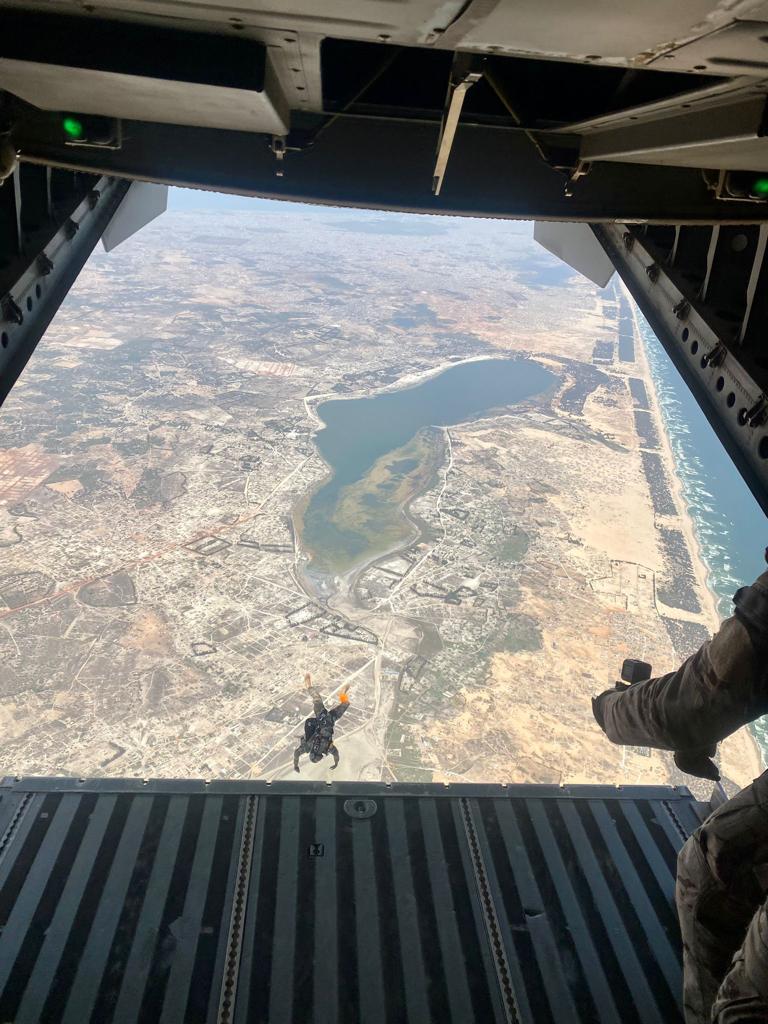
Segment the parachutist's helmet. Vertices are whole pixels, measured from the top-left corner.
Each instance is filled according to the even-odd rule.
[[[310,754],[310,758],[311,762],[316,763],[322,760],[322,754],[313,750]]]

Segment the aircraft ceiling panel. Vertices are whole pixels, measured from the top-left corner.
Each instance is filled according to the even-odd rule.
[[[673,4],[666,0],[649,0],[642,4],[617,3],[613,0],[588,0],[576,3],[571,0],[557,0],[543,5],[539,0],[504,0],[500,3],[483,5],[488,12],[485,17],[476,21],[456,44],[463,47],[484,48],[543,56],[581,58],[590,55],[608,62],[646,62],[649,57],[672,46],[672,41],[689,39],[732,19],[731,15],[722,13],[720,5],[708,0],[681,0]],[[466,18],[477,5],[477,1],[468,7]]]
[[[701,38],[696,39],[657,59],[652,66],[668,71],[688,71],[692,70],[718,75],[765,75],[768,70],[768,5],[766,5],[765,20],[737,21]]]
[[[462,0],[410,0],[394,3],[389,0],[330,0],[319,6],[315,0],[289,0],[285,2],[257,3],[252,0],[206,0],[196,3],[185,0],[107,0],[93,5],[86,13],[81,2],[56,2],[56,13],[105,18],[127,18],[179,27],[249,33],[252,29],[266,28],[314,34],[319,38],[327,36],[420,43],[437,28],[438,34],[458,16],[465,4]],[[51,13],[51,4],[45,0],[7,0],[1,5]]]
[[[615,0],[553,0],[545,5],[538,0],[410,0],[394,3],[389,0],[329,0],[320,7],[315,0],[277,0],[263,4],[248,0],[205,0],[199,4],[183,0],[105,0],[86,7],[78,0],[61,0],[54,5],[56,13],[102,18],[124,18],[171,26],[250,35],[264,29],[297,32],[321,38],[326,36],[417,45],[487,50],[568,59],[592,57],[597,61],[616,64],[646,63],[680,45],[734,23],[733,10],[711,0],[649,0],[644,4],[617,4]],[[4,0],[3,7],[52,12],[50,0]],[[768,18],[768,2],[739,4],[741,18]]]

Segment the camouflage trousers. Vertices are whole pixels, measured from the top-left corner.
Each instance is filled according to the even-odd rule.
[[[717,808],[685,844],[678,858],[676,898],[683,942],[685,1024],[766,1024],[768,1020],[768,819],[768,771],[731,800]]]

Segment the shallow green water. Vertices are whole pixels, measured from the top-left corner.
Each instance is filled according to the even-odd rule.
[[[315,437],[315,443],[334,474],[312,497],[303,515],[302,541],[312,556],[311,569],[343,571],[362,559],[387,550],[410,533],[402,512],[402,505],[427,485],[443,456],[438,433],[424,428],[455,425],[516,404],[548,389],[556,378],[535,361],[521,358],[481,360],[457,364],[413,387],[357,399],[328,401],[317,408],[325,426]]]

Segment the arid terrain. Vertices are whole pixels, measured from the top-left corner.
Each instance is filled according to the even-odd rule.
[[[681,495],[632,307],[618,283],[600,291],[534,246],[529,225],[315,209],[265,203],[245,214],[170,213],[113,253],[93,255],[3,410],[0,449],[0,718],[3,774],[292,777],[292,751],[311,706],[300,681],[308,670],[328,698],[349,681],[353,705],[338,727],[340,766],[302,764],[304,778],[633,783],[683,781],[666,753],[610,746],[593,721],[589,697],[614,683],[624,657],[643,657],[660,672],[676,667],[717,625],[716,611]],[[373,477],[347,493],[340,513],[350,523],[366,514],[374,489],[387,484],[407,519],[385,536],[384,552],[344,573],[309,576],[302,515],[329,472],[313,441],[323,401],[376,394],[414,384],[462,361],[512,356],[534,360],[553,375],[553,387],[518,404],[454,426],[430,428],[376,466]],[[744,785],[761,769],[754,741],[744,731],[723,745],[721,765],[725,778]],[[410,485],[393,479],[392,460],[407,459]]]

